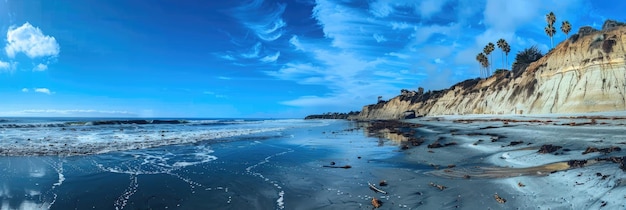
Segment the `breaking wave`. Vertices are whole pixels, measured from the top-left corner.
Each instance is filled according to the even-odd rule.
[[[68,120],[28,121],[13,120],[8,123],[0,123],[0,156],[45,156],[49,155],[60,156],[89,155],[120,151],[144,149],[170,145],[194,143],[202,141],[270,132],[278,132],[289,128],[316,125],[302,120],[234,120],[230,119],[198,120],[159,120],[129,119],[127,120],[96,120],[72,121]]]

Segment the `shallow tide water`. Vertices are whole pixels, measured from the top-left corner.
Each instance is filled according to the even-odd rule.
[[[626,150],[609,148],[623,147],[625,126],[622,120],[604,119],[592,124],[581,118],[578,126],[572,126],[571,119],[531,120],[451,120],[436,118],[427,118],[404,122],[361,123],[336,120],[203,120],[177,121],[105,121],[97,123],[78,123],[67,119],[50,123],[3,121],[0,126],[0,209],[373,209],[372,198],[382,201],[381,209],[624,209],[626,196],[626,174],[617,160],[624,160]],[[554,151],[538,152],[547,144],[557,146]],[[572,160],[588,162],[578,165],[569,165]],[[584,152],[593,147],[599,150],[595,152]],[[369,184],[381,190],[372,190]]]
[[[88,125],[48,127],[37,127],[27,126],[3,129],[3,144],[13,141],[31,148],[21,155],[0,157],[0,209],[245,209],[335,208],[340,203],[355,207],[369,207],[368,200],[374,193],[366,187],[368,181],[377,182],[369,166],[392,167],[397,163],[387,160],[401,154],[396,152],[397,145],[379,145],[382,139],[367,137],[353,122],[339,121],[277,121],[244,122],[225,125],[204,127],[197,125],[183,127],[169,124],[162,125],[112,124],[105,128]],[[74,153],[59,148],[60,155],[39,155],[34,149],[44,150],[42,144],[29,141],[51,142],[49,147],[73,145]],[[132,142],[143,146],[136,148],[118,145],[127,145],[121,137],[111,143],[107,139],[124,134]],[[233,129],[240,133],[203,139],[205,131],[212,131],[206,134],[231,132]],[[351,165],[349,169],[324,167],[333,164],[340,166]],[[171,144],[161,145],[163,141],[177,141]],[[81,140],[84,136],[92,136],[89,141]],[[72,134],[77,140],[68,139]],[[87,151],[75,151],[80,148]]]

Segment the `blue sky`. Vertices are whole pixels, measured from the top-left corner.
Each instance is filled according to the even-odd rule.
[[[399,94],[400,89],[442,89],[462,80],[479,77],[478,65],[474,58],[486,44],[504,38],[511,44],[510,62],[518,51],[536,44],[545,53],[550,45],[550,39],[544,34],[545,14],[552,11],[557,15],[557,30],[564,19],[573,25],[571,35],[582,25],[591,25],[598,29],[607,18],[624,21],[625,2],[604,0],[413,0],[371,0],[367,1],[335,0],[245,0],[214,1],[210,0],[154,0],[150,1],[106,0],[54,0],[0,0],[0,100],[0,116],[191,117],[303,117],[308,114],[360,110],[364,105],[376,102],[377,95],[387,99]],[[501,52],[497,49],[493,54],[494,66],[500,68]],[[556,44],[566,38],[559,30],[554,38]]]

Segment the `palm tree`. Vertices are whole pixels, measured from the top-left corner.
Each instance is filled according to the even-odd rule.
[[[497,41],[497,47],[502,50],[502,64],[504,69],[504,60],[505,62],[504,53],[504,48],[507,44],[505,40],[502,38]]]
[[[488,57],[483,54],[482,60],[481,62],[481,66],[486,69],[488,68],[490,64],[489,65],[489,61]],[[484,77],[486,78],[489,76],[487,75]]]
[[[481,78],[486,77],[486,71],[485,67],[487,67],[483,64],[485,64],[486,57],[487,58],[484,53],[480,52],[482,53],[477,54],[476,59],[478,62],[480,66],[480,76]]]
[[[493,43],[489,42],[485,47],[483,50],[483,51],[486,56],[490,56],[490,53],[494,51],[495,49],[495,45]],[[487,59],[488,75],[492,74],[490,72],[490,68],[489,70],[490,65],[488,61],[489,60],[491,59]]]
[[[571,30],[571,24],[567,21],[563,21],[562,24],[561,28],[562,32],[566,34],[566,39],[568,38],[568,34]]]
[[[509,44],[505,42],[505,45],[503,49],[501,49],[505,52],[506,62],[506,66],[508,66],[508,53],[509,53],[511,49],[510,50],[510,46]]]
[[[546,15],[546,21],[548,24],[545,28],[546,35],[547,34],[550,38],[551,42],[551,46],[553,49],[553,37],[556,32],[556,29],[554,28],[554,24],[556,20],[556,18],[553,12],[550,12],[550,13]]]
[[[556,19],[556,18],[553,12],[550,12],[550,13],[546,15],[546,21],[548,24],[549,25],[553,25],[555,23]]]
[[[556,32],[556,30],[553,25],[547,25],[545,28],[545,33],[550,37],[552,49],[554,47],[553,44],[553,39],[552,39],[554,35]]]

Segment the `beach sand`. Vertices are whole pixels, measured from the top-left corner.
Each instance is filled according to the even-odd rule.
[[[437,184],[453,187],[446,188],[447,193],[443,197],[425,198],[423,202],[427,203],[433,208],[446,208],[445,201],[453,199],[457,193],[459,199],[464,198],[456,207],[471,209],[481,208],[508,209],[518,208],[527,209],[626,209],[626,176],[624,164],[626,153],[622,148],[626,145],[626,120],[623,113],[601,113],[597,114],[516,116],[444,116],[410,120],[411,122],[423,125],[420,129],[427,133],[424,144],[432,144],[435,140],[441,144],[454,142],[454,145],[438,148],[429,148],[423,145],[406,150],[408,161],[430,165],[439,169],[422,174],[438,180]],[[507,200],[503,203],[497,202],[496,195]]]

